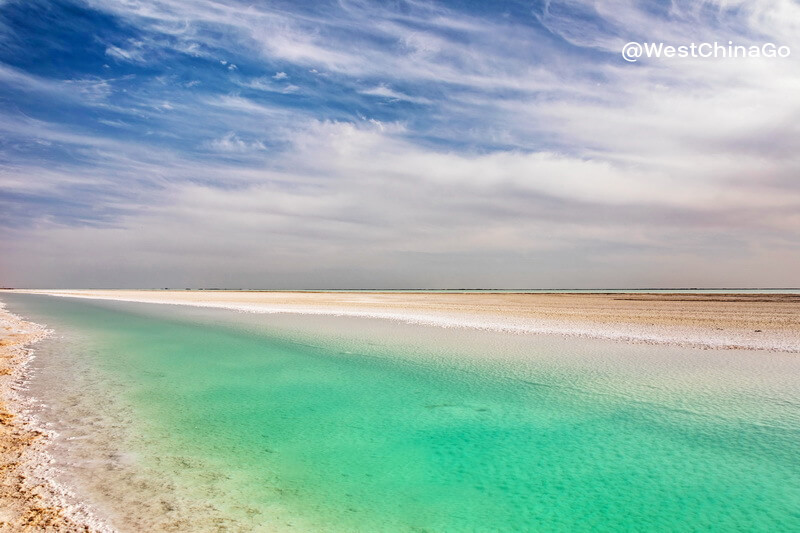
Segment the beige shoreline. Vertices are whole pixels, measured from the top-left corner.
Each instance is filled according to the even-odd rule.
[[[257,313],[296,313],[375,317],[447,327],[465,327],[523,333],[538,333],[600,338],[626,342],[678,345],[713,349],[749,349],[800,353],[800,294],[574,293],[436,293],[374,292],[329,292],[113,290],[32,290],[23,292],[69,297],[224,308]]]
[[[19,400],[14,392],[22,381],[24,368],[30,357],[29,345],[38,341],[48,333],[42,326],[25,321],[7,311],[0,302],[0,531],[36,531],[77,532],[92,531],[91,526],[72,516],[69,508],[56,502],[54,495],[55,486],[35,474],[44,463],[42,448],[47,435],[20,413]]]

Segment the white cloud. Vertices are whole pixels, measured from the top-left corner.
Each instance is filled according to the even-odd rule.
[[[287,94],[298,92],[301,88],[296,85],[288,83],[278,83],[272,80],[274,77],[270,78],[266,77],[261,77],[239,82],[241,86],[268,92]]]
[[[210,142],[210,147],[215,150],[222,152],[239,153],[245,153],[260,150],[265,150],[266,148],[262,142],[257,140],[248,142],[240,138],[233,132],[229,132],[223,136]]]
[[[425,98],[412,96],[393,90],[386,85],[379,85],[372,88],[366,89],[359,91],[362,94],[386,98],[392,100],[399,100],[422,104],[432,104],[431,100]]]
[[[624,274],[628,285],[660,284],[671,275],[675,257],[707,284],[745,284],[747,268],[767,257],[782,258],[782,266],[771,263],[757,274],[774,285],[791,282],[793,262],[800,258],[792,228],[800,211],[799,191],[764,190],[763,183],[740,180],[735,167],[712,181],[700,179],[690,160],[673,173],[649,167],[547,153],[511,151],[469,155],[417,146],[404,139],[403,125],[367,120],[361,123],[310,121],[285,131],[290,147],[278,155],[265,153],[264,143],[231,132],[209,143],[210,150],[251,157],[249,165],[183,160],[121,144],[109,145],[90,180],[107,179],[110,187],[121,175],[130,176],[127,199],[117,206],[127,213],[111,227],[68,227],[40,220],[24,238],[12,238],[2,249],[13,264],[31,264],[36,253],[26,242],[47,246],[59,267],[45,279],[62,279],[65,285],[86,283],[115,263],[123,249],[131,260],[129,283],[146,284],[154,275],[145,264],[159,264],[158,280],[192,280],[192,284],[226,284],[219,257],[236,257],[235,279],[242,285],[310,284],[324,275],[328,285],[343,286],[357,279],[371,279],[380,285],[402,278],[419,285],[452,283],[446,272],[462,272],[461,281],[475,285],[558,285],[569,281],[552,269],[527,266],[525,261],[592,264],[594,268],[570,273],[572,285],[589,286],[598,279],[608,280]],[[4,187],[23,187],[36,182],[44,192],[52,183],[65,188],[77,175],[67,171],[20,170],[0,176]],[[157,198],[135,189],[135,176],[163,175]],[[26,284],[36,272],[13,272],[9,283]],[[93,259],[90,267],[76,259],[85,255]],[[275,284],[257,281],[265,275],[274,276]],[[723,273],[717,268],[720,256],[726,259]],[[224,176],[223,186],[212,184]],[[218,272],[208,279],[202,272]],[[36,172],[37,180],[24,177]]]
[[[85,101],[104,101],[112,92],[112,86],[109,80],[94,78],[96,79],[79,79],[65,80],[65,84],[72,90],[79,91]]]
[[[236,257],[235,279],[244,285],[313,284],[327,276],[323,285],[343,286],[360,278],[384,284],[402,278],[419,285],[452,283],[456,280],[483,285],[590,285],[597,280],[594,267],[603,273],[598,279],[624,278],[629,285],[658,284],[673,275],[676,260],[706,284],[741,284],[756,278],[788,284],[793,276],[790,264],[800,258],[786,229],[792,224],[800,207],[798,195],[762,194],[754,184],[735,187],[688,181],[676,183],[668,177],[642,174],[638,169],[553,154],[509,153],[467,156],[415,147],[398,137],[390,123],[384,130],[371,123],[310,122],[294,133],[291,149],[271,166],[208,168],[197,165],[180,171],[194,176],[195,183],[178,181],[163,188],[160,201],[122,218],[114,228],[45,227],[36,234],[56,258],[65,284],[76,283],[75,277],[97,275],[124,250],[131,261],[129,283],[146,283],[151,275],[145,264],[158,264],[160,279],[226,284],[222,258]],[[249,152],[256,145],[231,133],[215,141],[216,148],[235,153]],[[565,266],[569,277],[540,266],[545,261],[560,265],[585,264],[579,273]],[[24,240],[6,250],[17,262],[31,252]],[[770,262],[754,276],[746,272],[768,256],[782,258],[783,266]],[[222,174],[227,177],[224,188],[195,182]],[[93,266],[81,272],[76,258],[91,255]],[[717,261],[724,256],[728,267],[720,272]],[[732,234],[737,235],[731,246],[720,242]]]
[[[144,43],[141,41],[131,41],[126,49],[112,45],[108,46],[105,51],[106,55],[122,61],[137,62],[145,62],[146,60],[144,52]]]

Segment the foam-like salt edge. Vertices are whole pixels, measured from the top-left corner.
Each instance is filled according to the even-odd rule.
[[[293,305],[273,306],[258,304],[238,304],[222,302],[201,302],[164,299],[154,300],[143,298],[103,296],[99,295],[37,292],[53,296],[90,299],[225,309],[243,312],[265,314],[298,314],[387,319],[411,324],[449,328],[465,328],[519,334],[541,334],[600,339],[631,343],[680,346],[705,349],[739,349],[778,352],[800,353],[800,337],[793,337],[777,335],[756,335],[741,331],[720,332],[706,328],[683,326],[644,326],[636,324],[622,323],[612,325],[587,322],[537,319],[519,319],[486,315],[461,315],[432,312],[405,313],[386,310],[364,310],[341,307],[320,307]]]
[[[79,496],[66,484],[57,480],[60,470],[53,466],[54,460],[48,449],[58,434],[44,425],[34,414],[42,400],[26,395],[31,377],[30,366],[35,357],[35,350],[30,346],[54,333],[44,325],[30,322],[8,311],[4,303],[0,301],[0,312],[13,321],[11,325],[16,327],[14,333],[34,333],[33,337],[23,345],[15,347],[11,363],[11,373],[8,387],[3,393],[3,399],[15,417],[15,423],[27,432],[37,434],[42,437],[32,441],[22,453],[22,465],[18,468],[25,476],[25,485],[28,490],[35,490],[42,498],[45,505],[61,510],[63,516],[83,528],[103,533],[116,531],[85,502],[80,501]]]

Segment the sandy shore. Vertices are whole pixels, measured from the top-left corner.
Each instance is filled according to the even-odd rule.
[[[281,312],[376,317],[448,327],[467,327],[523,333],[539,333],[612,339],[620,341],[678,345],[716,349],[750,349],[793,352],[800,352],[800,294],[763,294],[551,293],[547,294],[495,293],[312,292],[91,290],[42,290],[38,291],[19,291],[71,297],[225,308],[258,313]]]
[[[29,345],[44,337],[47,332],[42,326],[24,321],[10,313],[0,304],[0,531],[50,531],[67,532],[88,531],[93,530],[78,518],[72,516],[69,507],[55,503],[57,488],[39,475],[39,471],[46,467],[46,455],[42,450],[46,436],[44,432],[37,428],[32,419],[21,414],[20,400],[16,393],[23,381],[23,372],[30,355]]]

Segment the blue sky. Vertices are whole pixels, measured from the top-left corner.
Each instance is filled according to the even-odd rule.
[[[800,5],[790,0],[644,2],[631,0],[512,2],[295,2],[186,0],[72,1],[0,1],[0,284],[16,286],[214,286],[284,288],[327,287],[546,287],[800,286],[800,155]],[[744,45],[772,42],[792,48],[790,58],[710,59],[643,59],[636,63],[623,62],[619,51],[627,41],[685,44],[728,40]]]

